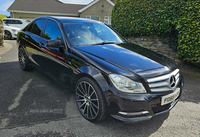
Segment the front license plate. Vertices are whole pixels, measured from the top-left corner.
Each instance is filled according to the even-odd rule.
[[[176,91],[168,95],[162,97],[161,100],[161,106],[172,102],[179,96],[180,92],[180,88],[178,88],[175,90]]]

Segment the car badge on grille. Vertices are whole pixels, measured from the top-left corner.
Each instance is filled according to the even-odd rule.
[[[174,87],[176,83],[176,79],[174,75],[172,75],[170,79],[170,87],[173,88]]]

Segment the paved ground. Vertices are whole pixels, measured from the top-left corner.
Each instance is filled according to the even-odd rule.
[[[61,85],[52,80],[47,76],[36,70],[25,72],[20,69],[17,60],[17,50],[15,40],[6,41],[6,47],[11,47],[11,49],[0,55],[0,137],[8,137],[12,136],[17,137],[36,137],[40,136],[45,137],[54,136],[58,137],[65,136],[71,137],[78,136],[132,136],[144,137],[147,136],[158,137],[162,136],[167,137],[171,136],[184,137],[192,136],[196,137],[200,136],[200,81],[200,77],[190,75],[184,72],[185,84],[183,97],[175,107],[168,113],[160,115],[151,119],[151,120],[139,123],[124,123],[109,117],[102,122],[94,124],[87,121],[80,115],[76,107],[73,95],[69,92]],[[3,51],[0,47],[0,53]]]

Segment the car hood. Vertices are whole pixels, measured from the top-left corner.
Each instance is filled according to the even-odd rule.
[[[147,49],[131,43],[125,43],[121,44],[108,44],[100,45],[88,46],[74,47],[83,53],[85,52],[102,59],[115,65],[125,69],[136,73],[148,70],[166,67],[170,70],[174,70],[177,66],[176,66],[175,62],[168,58],[157,53]]]

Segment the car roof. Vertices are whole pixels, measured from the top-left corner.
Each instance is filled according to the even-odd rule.
[[[102,23],[102,22],[94,20],[83,18],[70,17],[66,17],[54,16],[42,16],[35,19],[35,20],[40,18],[53,19],[57,20],[61,22],[70,21],[79,21],[77,22],[82,21],[91,22]]]
[[[5,18],[3,19],[1,20],[24,20],[24,19],[12,18]]]

